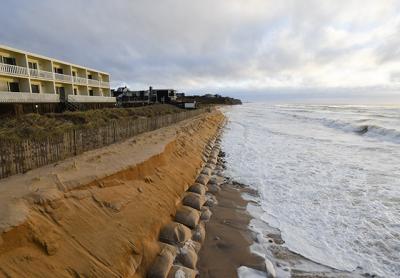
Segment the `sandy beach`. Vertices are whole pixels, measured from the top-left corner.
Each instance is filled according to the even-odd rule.
[[[199,255],[200,259],[198,264],[200,277],[237,277],[237,272],[240,267],[245,266],[262,272],[266,271],[265,266],[265,262],[263,258],[250,252],[250,247],[254,240],[254,235],[248,228],[251,218],[246,209],[248,202],[243,199],[241,195],[244,192],[255,193],[250,190],[238,184],[228,183],[223,183],[217,196],[218,204],[212,208],[213,215],[206,229],[206,239]]]

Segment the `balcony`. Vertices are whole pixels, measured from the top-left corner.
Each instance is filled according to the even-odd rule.
[[[36,94],[25,92],[0,92],[0,103],[58,103],[60,100],[58,95],[56,94],[46,94],[42,93],[40,94]]]
[[[101,87],[108,87],[106,88],[110,87],[110,83],[105,81],[101,81],[100,84]]]
[[[59,81],[72,83],[72,76],[68,75],[61,74],[57,73],[54,73],[55,80]]]
[[[88,79],[88,84],[90,85],[99,86],[100,82],[97,80],[92,79]]]
[[[3,73],[11,75],[24,76],[28,76],[28,70],[26,67],[22,67],[14,65],[0,63],[0,72]]]
[[[83,77],[74,76],[56,73],[49,71],[40,70],[36,69],[27,69],[29,68],[13,65],[0,63],[0,73],[1,73],[13,76],[29,77],[54,81],[52,80],[58,81],[77,84],[78,85],[88,85],[92,86],[110,88],[110,83],[106,81],[101,81],[93,79],[87,79]]]
[[[29,69],[30,76],[34,78],[38,78],[50,80],[53,80],[54,78],[53,72],[45,71],[34,69]]]
[[[82,77],[73,76],[73,82],[76,84],[87,85],[87,79]]]
[[[116,103],[116,98],[114,97],[94,96],[74,95],[68,95],[68,102],[77,103]]]

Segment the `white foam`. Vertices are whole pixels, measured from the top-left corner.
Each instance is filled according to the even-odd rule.
[[[240,266],[237,271],[238,273],[238,277],[241,278],[263,278],[267,277],[266,274],[266,273],[250,268],[245,266]]]
[[[337,269],[351,271],[359,267],[365,272],[386,277],[400,277],[400,225],[395,223],[400,223],[400,149],[397,144],[388,144],[396,141],[396,132],[399,128],[400,118],[395,115],[400,112],[382,108],[352,107],[287,106],[275,107],[258,104],[246,104],[227,111],[229,121],[222,142],[223,149],[226,153],[227,166],[226,175],[259,191],[261,196],[258,201],[262,207],[248,206],[249,211],[258,221],[250,222],[254,229],[266,229],[260,223],[264,221],[281,230],[283,239],[289,249],[315,261]],[[386,129],[376,129],[371,124],[365,136],[351,130],[358,124],[363,125],[362,119],[368,117],[371,122]],[[347,133],[343,128],[332,128],[327,123],[333,124],[354,123]]]

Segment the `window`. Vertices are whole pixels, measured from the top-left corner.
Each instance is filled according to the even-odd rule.
[[[77,95],[77,88],[75,88],[73,89],[74,95]]]
[[[63,74],[63,69],[61,68],[54,68],[54,72],[59,74]]]
[[[94,95],[94,91],[93,90],[89,90],[89,95],[92,96]]]
[[[88,79],[92,79],[92,75],[90,73],[88,76]]]
[[[2,59],[4,64],[15,65],[16,65],[16,59],[12,57],[3,57]]]
[[[31,84],[31,87],[32,93],[40,93],[40,86],[39,85]]]
[[[12,92],[20,92],[19,87],[19,83],[17,82],[9,82],[9,91]]]
[[[28,65],[30,69],[38,69],[37,63],[33,62],[28,62]]]
[[[72,76],[76,77],[74,76],[76,76],[76,72],[74,70],[72,73]]]
[[[56,87],[56,93],[62,95],[65,93],[64,87]]]

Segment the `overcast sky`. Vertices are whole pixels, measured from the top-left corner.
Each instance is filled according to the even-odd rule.
[[[2,15],[0,19],[0,43],[109,72],[114,86],[125,84],[137,90],[150,86],[175,88],[188,92],[212,92],[228,93],[250,99],[261,98],[306,98],[332,96],[339,92],[341,97],[362,95],[366,99],[380,99],[386,102],[399,101],[400,89],[400,0],[394,0],[165,0],[2,0]]]

